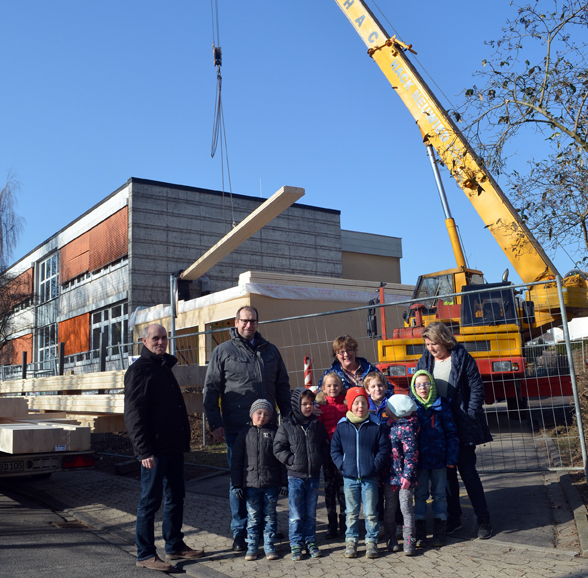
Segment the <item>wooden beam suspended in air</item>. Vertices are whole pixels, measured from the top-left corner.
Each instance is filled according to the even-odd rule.
[[[181,278],[187,280],[196,280],[253,235],[302,197],[305,193],[303,188],[284,186],[261,205],[226,235],[202,256],[182,273]]]

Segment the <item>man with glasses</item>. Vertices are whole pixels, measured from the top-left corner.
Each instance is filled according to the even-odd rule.
[[[215,440],[220,441],[224,438],[227,448],[229,467],[233,446],[239,432],[249,421],[249,410],[253,402],[259,399],[267,399],[275,408],[276,402],[283,418],[291,412],[289,377],[283,361],[278,349],[262,337],[257,330],[259,317],[256,308],[249,306],[243,306],[237,311],[234,328],[230,329],[231,339],[215,348],[210,359],[205,380],[204,395],[204,406],[210,429]],[[245,501],[238,498],[230,487],[231,527],[234,539],[233,551],[244,551],[246,547],[246,533],[247,515]]]

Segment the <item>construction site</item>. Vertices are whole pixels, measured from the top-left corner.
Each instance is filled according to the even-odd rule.
[[[512,474],[565,478],[565,486],[585,486],[588,461],[585,438],[585,399],[588,389],[588,342],[570,337],[569,322],[588,318],[588,277],[581,269],[560,272],[411,61],[412,48],[388,34],[363,1],[335,0],[375,62],[415,122],[431,166],[431,194],[440,200],[454,261],[406,282],[400,277],[404,244],[414,240],[341,228],[344,210],[306,204],[304,186],[283,186],[268,198],[133,177],[7,268],[14,296],[5,345],[0,350],[0,480],[28,476],[57,479],[94,468],[97,460],[107,459],[121,476],[138,471],[124,423],[124,373],[141,352],[144,329],[155,322],[167,328],[170,353],[179,360],[173,371],[181,388],[193,429],[193,442],[202,470],[198,476],[225,475],[224,455],[209,460],[204,453],[220,453],[207,431],[202,391],[213,348],[229,339],[238,308],[249,305],[259,311],[259,332],[280,350],[292,387],[315,388],[333,361],[331,342],[340,335],[351,335],[359,342],[359,354],[377,366],[398,393],[409,393],[410,381],[425,350],[423,331],[433,322],[443,322],[474,359],[484,384],[486,421],[495,440],[478,448],[478,468],[498,491],[501,477]],[[521,282],[510,282],[507,269],[502,279],[488,279],[483,271],[469,266],[439,169],[449,172],[490,233]],[[568,548],[588,555],[586,507],[575,502],[571,511],[581,537]],[[220,76],[222,58],[219,47],[214,47],[215,66]]]

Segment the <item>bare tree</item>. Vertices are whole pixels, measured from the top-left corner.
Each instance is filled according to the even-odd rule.
[[[20,187],[18,182],[10,172],[4,186],[0,191],[0,271],[4,271],[23,227],[23,219],[15,212],[16,198]]]
[[[15,275],[6,270],[8,260],[11,256],[23,226],[23,219],[15,212],[16,196],[19,190],[19,182],[9,173],[4,186],[0,191],[0,352],[9,343],[13,333],[19,330],[19,322],[17,312],[18,307],[32,298],[32,279],[27,275]]]
[[[588,0],[536,0],[526,4],[511,3],[517,10],[516,17],[506,22],[501,39],[487,42],[493,51],[492,56],[483,62],[483,68],[474,75],[481,83],[466,90],[466,107],[455,117],[467,119],[466,134],[492,172],[507,175],[511,192],[511,200],[533,233],[547,248],[554,251],[557,246],[567,247],[577,262],[588,263],[588,30]],[[547,145],[543,159],[528,159],[528,170],[513,170],[513,139],[530,131],[534,133]]]

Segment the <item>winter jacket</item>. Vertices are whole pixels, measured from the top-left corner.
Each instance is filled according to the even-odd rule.
[[[369,478],[377,478],[382,469],[387,467],[388,459],[390,452],[390,442],[386,431],[372,415],[367,420],[363,422],[357,428],[346,416],[340,420],[335,431],[331,444],[331,456],[336,466],[344,477],[356,479]]]
[[[394,486],[400,486],[402,482],[401,477],[410,481],[411,485],[415,485],[417,478],[417,468],[419,456],[418,445],[419,426],[416,411],[409,416],[392,421],[389,434],[391,444],[390,455],[390,469],[387,483]]]
[[[218,345],[213,351],[206,374],[204,390],[204,406],[211,432],[223,426],[226,434],[237,434],[249,421],[249,410],[253,402],[262,398],[268,400],[273,406],[277,403],[283,418],[290,413],[290,387],[288,374],[278,349],[256,332],[253,346],[239,335],[236,328],[231,328],[231,340]]]
[[[459,439],[457,435],[457,430],[449,404],[444,398],[438,397],[430,407],[425,408],[415,396],[417,404],[417,415],[420,427],[419,440],[419,468],[428,470],[445,468],[449,465],[457,465],[459,449]]]
[[[328,458],[329,450],[329,437],[323,424],[313,415],[306,419],[300,412],[300,395],[306,388],[296,388],[292,393],[292,411],[279,428],[274,441],[273,451],[278,460],[286,466],[289,476],[307,479],[318,476],[323,462]]]
[[[377,405],[373,402],[371,398],[369,400],[369,410],[371,415],[374,416],[381,425],[389,427],[389,422],[391,414],[387,406],[387,401],[389,396],[385,396],[383,400]]]
[[[232,449],[231,464],[231,481],[234,488],[254,488],[261,489],[286,485],[287,481],[286,469],[274,455],[273,450],[274,439],[278,429],[274,424],[268,423],[264,427],[259,428],[251,424],[241,430],[238,435]]]
[[[326,370],[319,380],[318,389],[319,391],[321,388],[323,379],[326,374],[333,371],[340,376],[345,391],[354,385],[349,380],[348,376],[343,370],[340,362],[336,359],[334,360],[330,368]],[[360,364],[362,380],[368,373],[375,372],[381,372],[378,368],[371,364],[367,359],[360,357],[356,357],[356,361]],[[388,397],[394,394],[394,387],[388,382],[388,388],[385,396]]]
[[[447,397],[457,428],[457,434],[462,445],[474,445],[487,443],[493,439],[487,424],[483,408],[484,398],[484,385],[475,361],[460,343],[451,350],[451,369],[448,384]],[[425,369],[432,375],[435,359],[427,349],[417,363],[416,370]]]
[[[320,405],[321,415],[317,417],[324,425],[331,441],[339,420],[346,415],[348,408],[344,401],[345,397],[345,393],[342,393],[341,395],[335,398],[324,395],[325,403]]]
[[[124,379],[124,420],[132,443],[135,456],[142,460],[154,455],[183,453],[190,451],[190,428],[185,403],[179,386],[172,371],[172,367],[177,363],[177,359],[167,353],[159,357],[143,346],[140,356],[126,371]]]

